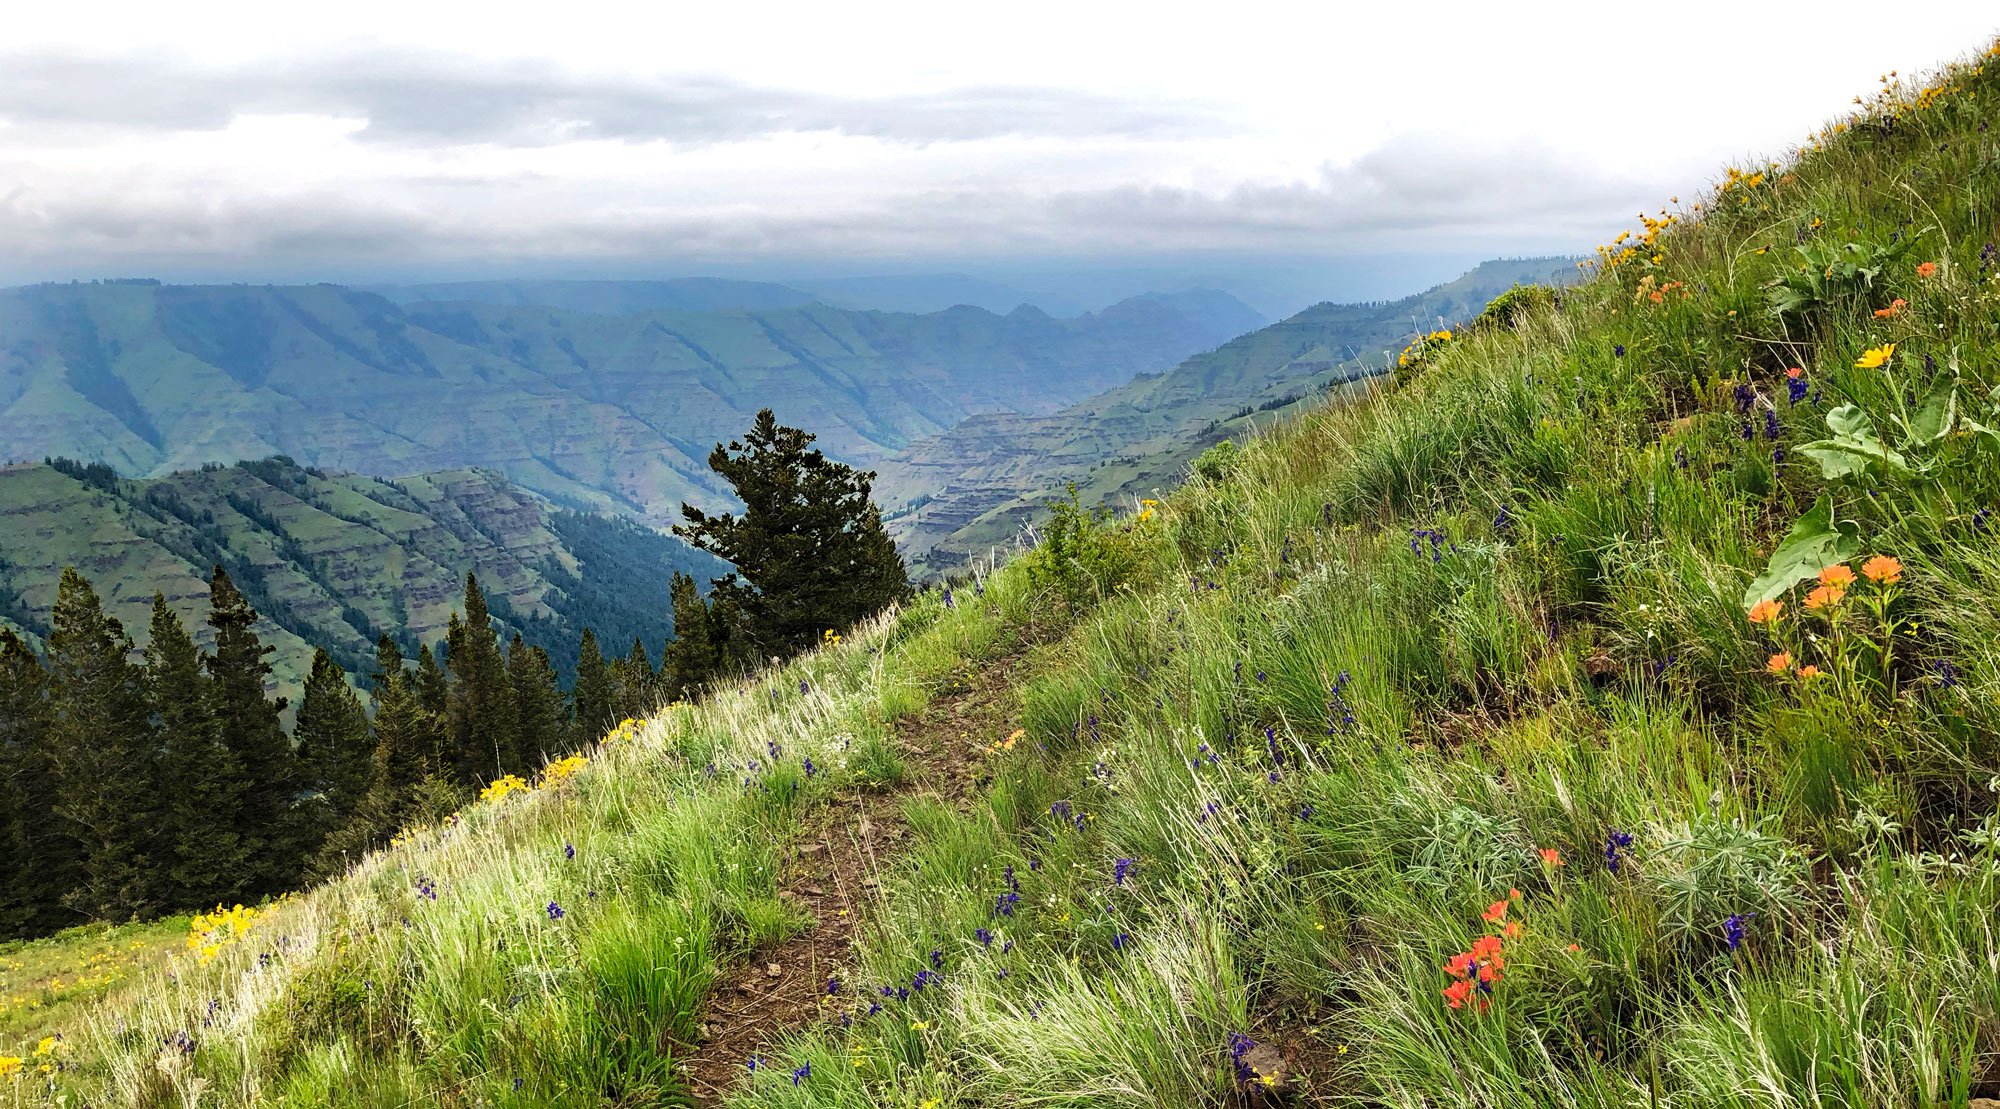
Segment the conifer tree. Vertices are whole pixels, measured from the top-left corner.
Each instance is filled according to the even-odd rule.
[[[748,667],[754,660],[754,653],[748,649],[747,638],[733,627],[732,607],[727,598],[720,598],[712,605],[702,597],[694,577],[676,570],[669,589],[673,618],[673,635],[664,646],[659,677],[661,695],[668,701],[691,699],[726,673]]]
[[[47,672],[30,647],[12,629],[0,626],[0,856],[10,860],[10,879],[0,883],[0,939],[48,934],[75,919],[61,906],[60,897],[76,884],[78,858],[73,840],[60,834],[55,812],[56,780],[49,747],[49,684]]]
[[[455,773],[463,786],[477,787],[500,776],[526,769],[516,738],[512,690],[485,599],[474,574],[465,575],[464,620],[453,624],[447,636],[447,664],[453,679],[448,714]]]
[[[294,744],[303,774],[307,800],[302,807],[307,844],[314,850],[355,812],[369,784],[374,750],[366,709],[348,684],[346,674],[324,649],[316,650],[293,731]]]
[[[615,723],[614,714],[619,702],[619,695],[611,669],[602,654],[592,629],[585,628],[580,639],[577,678],[574,689],[574,725],[576,732],[573,745],[580,746],[598,739]]]
[[[507,659],[518,748],[524,763],[524,772],[537,767],[566,747],[567,706],[555,672],[546,652],[541,647],[529,647],[517,631],[509,645]]]
[[[614,674],[619,693],[618,715],[623,718],[638,718],[648,714],[657,708],[657,674],[653,669],[642,640],[636,637],[626,657],[614,664]]]
[[[127,660],[133,645],[122,627],[103,611],[93,587],[71,566],[61,576],[47,641],[51,690],[49,736],[55,782],[55,813],[78,854],[77,879],[62,901],[75,911],[95,919],[123,919],[152,908],[152,863],[147,850],[154,833],[158,804],[153,745],[141,671]]]
[[[813,645],[827,628],[844,628],[909,595],[907,573],[870,497],[874,475],[827,459],[821,451],[809,448],[815,436],[777,423],[770,409],[761,410],[743,440],[717,445],[708,458],[710,468],[729,481],[746,508],[742,515],[711,516],[688,504],[681,507],[687,523],[673,528],[676,534],[734,564],[736,571],[716,581],[710,604],[732,605],[742,613],[749,636],[760,654],[787,656]]]
[[[349,862],[390,838],[413,814],[425,782],[434,780],[437,724],[418,696],[416,679],[405,666],[402,654],[391,637],[384,633],[378,640],[373,696],[375,742],[370,760],[367,786],[355,808],[326,839],[313,859],[312,872],[322,876],[337,873]]]
[[[448,678],[438,659],[445,647],[441,644],[435,651],[420,643],[411,680],[411,689],[417,705],[424,713],[419,719],[431,728],[424,738],[428,745],[426,755],[428,775],[448,778],[452,775],[453,756],[446,727],[450,692]]]
[[[164,869],[163,898],[168,906],[194,908],[235,901],[244,895],[251,868],[246,845],[240,830],[244,778],[234,754],[225,746],[213,709],[212,694],[199,649],[162,594],[155,594],[145,658],[145,688],[151,712],[160,734],[161,823],[158,855]]]
[[[295,755],[279,723],[284,703],[266,697],[272,648],[262,643],[254,629],[258,616],[221,566],[216,566],[211,581],[209,624],[214,629],[215,650],[205,661],[211,677],[211,702],[223,743],[237,761],[242,775],[242,827],[251,858],[248,887],[251,893],[275,893],[291,887],[299,877],[305,846],[295,807],[301,785]]]

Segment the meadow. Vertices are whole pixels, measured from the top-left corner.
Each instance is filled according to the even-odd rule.
[[[1119,517],[1059,507],[1031,550],[994,572],[934,591],[782,668],[623,728],[584,756],[405,837],[337,881],[229,925],[69,1029],[46,1075],[29,1062],[0,1088],[19,1105],[644,1105],[723,1101],[737,1107],[1170,1106],[1966,1106],[2000,1092],[2000,261],[1992,199],[2000,182],[2000,47],[1917,83],[1885,76],[1881,92],[1774,164],[1733,168],[1702,197],[1669,204],[1608,246],[1580,286],[1507,295],[1471,326],[1428,330],[1369,396],[1305,413],[1241,448],[1204,456],[1182,488]],[[861,916],[811,1007],[756,1028],[731,1082],[697,1089],[686,1080],[714,995],[759,973],[764,954],[831,929],[795,891],[802,837],[867,837],[887,818],[902,831],[895,849],[863,853]]]

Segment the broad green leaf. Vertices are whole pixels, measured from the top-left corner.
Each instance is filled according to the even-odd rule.
[[[1851,521],[1833,522],[1831,498],[1823,494],[1809,511],[1799,519],[1773,553],[1765,572],[1753,581],[1744,594],[1743,603],[1746,610],[1761,601],[1774,599],[1798,583],[1816,576],[1828,566],[1850,560],[1861,552],[1858,526]]]
[[[1943,438],[1950,432],[1957,414],[1956,395],[1956,380],[1945,376],[1933,388],[1910,419],[1908,429],[1913,439],[1921,443],[1934,442]]]
[[[1853,405],[1842,405],[1830,412],[1825,420],[1833,437],[1802,445],[1798,450],[1821,464],[1823,477],[1830,480],[1862,474],[1870,464],[1877,463],[1899,473],[1908,473],[1910,468],[1901,455],[1881,442],[1865,412]]]

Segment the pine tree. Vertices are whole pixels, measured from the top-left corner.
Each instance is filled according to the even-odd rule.
[[[302,768],[307,801],[303,807],[307,849],[314,852],[331,833],[353,815],[369,785],[374,751],[366,710],[347,682],[346,674],[324,649],[316,650],[293,731],[294,745]]]
[[[488,609],[475,575],[468,573],[465,580],[465,620],[453,625],[447,636],[447,664],[453,679],[448,711],[448,724],[454,755],[454,770],[462,786],[477,787],[500,776],[526,769],[516,738],[512,692]]]
[[[870,497],[874,475],[827,459],[821,451],[809,448],[815,436],[777,423],[770,409],[760,411],[744,440],[716,446],[707,460],[711,469],[728,480],[745,506],[743,515],[710,516],[690,505],[681,506],[687,523],[673,528],[676,534],[732,563],[737,571],[716,581],[712,602],[738,607],[759,654],[790,655],[811,646],[828,628],[846,628],[909,594],[907,573]]]
[[[537,767],[564,749],[568,723],[566,703],[555,672],[546,652],[540,647],[529,647],[517,632],[509,644],[507,659],[518,748],[528,770]]]
[[[76,884],[78,856],[75,843],[59,831],[55,809],[57,782],[51,756],[49,680],[46,670],[26,642],[8,628],[0,626],[0,856],[11,861],[9,880],[0,883],[0,938],[28,937],[52,932],[76,919],[61,906],[60,897]]]
[[[619,695],[611,669],[602,655],[594,634],[589,628],[585,628],[580,638],[578,670],[574,691],[574,747],[599,739],[615,722],[614,713],[618,705]]]
[[[453,755],[446,726],[450,694],[448,678],[438,660],[444,649],[442,644],[435,650],[420,644],[412,677],[412,694],[424,715],[419,719],[431,728],[424,738],[428,745],[426,755],[428,775],[448,778],[452,775]]]
[[[386,633],[378,641],[373,696],[375,743],[370,760],[367,786],[355,808],[322,843],[312,862],[312,873],[322,876],[338,873],[345,865],[382,843],[403,826],[417,807],[417,798],[425,782],[435,780],[437,721],[419,700],[416,679],[405,666],[400,650]]]
[[[245,843],[251,854],[248,887],[250,893],[275,893],[292,887],[300,875],[305,849],[296,805],[301,786],[296,758],[279,720],[285,702],[268,700],[265,687],[272,669],[267,657],[274,649],[262,643],[253,628],[259,616],[219,565],[211,576],[209,624],[214,630],[215,650],[205,661],[211,677],[210,698],[223,743],[237,761],[242,775],[242,826]]]
[[[51,688],[49,748],[53,759],[56,815],[79,855],[76,883],[62,898],[71,909],[96,919],[123,919],[152,908],[151,861],[146,851],[154,834],[158,804],[153,743],[141,671],[127,660],[133,645],[122,627],[102,611],[98,596],[73,566],[62,573],[47,642]]]
[[[625,718],[636,718],[645,716],[658,708],[657,674],[653,669],[642,640],[636,637],[626,657],[614,664],[614,673],[619,692],[618,716]]]
[[[161,736],[160,779],[162,794],[159,859],[165,869],[164,900],[169,906],[195,908],[238,900],[245,894],[251,864],[240,828],[244,777],[235,757],[223,742],[200,650],[162,594],[155,594],[145,658],[145,686],[149,705]]]
[[[712,606],[700,593],[696,581],[690,575],[675,571],[669,588],[673,619],[673,636],[664,645],[659,680],[661,695],[668,701],[691,699],[728,672],[748,666],[754,659],[743,635],[733,633],[729,602],[725,597]]]

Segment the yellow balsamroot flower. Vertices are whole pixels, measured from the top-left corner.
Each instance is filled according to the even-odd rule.
[[[1141,499],[1142,510],[1137,517],[1138,522],[1143,523],[1151,519],[1157,514],[1156,511],[1159,501],[1151,499]]]
[[[195,915],[190,922],[190,933],[185,942],[187,947],[196,952],[198,963],[205,964],[216,958],[222,948],[235,942],[261,922],[263,915],[257,910],[238,904],[226,909],[219,905],[212,911]]]
[[[33,1053],[36,1058],[51,1056],[59,1047],[61,1042],[59,1035],[51,1035],[42,1038],[39,1042]]]
[[[542,771],[539,784],[543,787],[548,787],[558,785],[567,780],[589,763],[588,757],[579,754],[575,754],[549,764]]]
[[[0,1077],[9,1076],[17,1073],[22,1069],[23,1061],[20,1057],[0,1056]]]
[[[1878,368],[1888,363],[1893,357],[1897,344],[1891,343],[1881,347],[1869,348],[1854,362],[1855,368],[1870,369]]]
[[[822,640],[825,645],[830,647],[837,646],[842,642],[843,637],[834,629],[828,629],[823,632]]]
[[[480,792],[479,799],[498,802],[515,792],[528,792],[532,788],[524,780],[512,773],[494,781]]]

